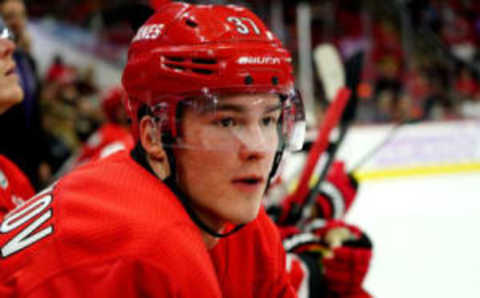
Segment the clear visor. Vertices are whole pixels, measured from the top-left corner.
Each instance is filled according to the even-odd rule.
[[[302,100],[297,91],[293,90],[288,94],[262,93],[248,93],[225,95],[206,94],[199,96],[183,98],[174,110],[165,101],[152,107],[150,112],[156,120],[156,124],[161,132],[170,131],[175,138],[167,142],[163,137],[163,146],[197,150],[220,151],[232,151],[247,150],[262,152],[272,152],[282,150],[296,151],[302,149],[305,133],[305,115]]]

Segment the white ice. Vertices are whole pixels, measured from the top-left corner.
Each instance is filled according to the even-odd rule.
[[[465,173],[433,176],[362,182],[359,194],[347,218],[351,222],[365,229],[374,241],[374,257],[365,284],[366,288],[376,297],[385,298],[433,298],[476,298],[480,297],[480,173]]]

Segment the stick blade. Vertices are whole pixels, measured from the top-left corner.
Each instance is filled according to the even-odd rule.
[[[315,48],[313,53],[314,57],[314,61],[316,68],[317,74],[321,81],[328,101],[331,102],[334,98],[338,91],[340,89],[345,86],[346,81],[345,72],[342,60],[336,48],[331,44],[321,44]]]

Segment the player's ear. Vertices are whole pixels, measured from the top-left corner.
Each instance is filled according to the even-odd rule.
[[[140,141],[146,153],[147,160],[149,161],[150,165],[160,178],[162,179],[166,178],[170,174],[167,156],[162,144],[161,139],[162,136],[157,124],[153,118],[149,116],[144,116],[140,121]]]

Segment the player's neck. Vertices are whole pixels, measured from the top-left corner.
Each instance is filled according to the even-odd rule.
[[[193,210],[194,208],[196,214],[200,220],[212,230],[218,233],[222,233],[224,229],[225,225],[224,221],[219,219],[208,211],[203,209],[204,208],[199,208],[193,205]],[[219,238],[211,234],[206,231],[201,229],[202,236],[204,241],[206,245],[209,250],[213,248],[218,242]]]
[[[202,237],[206,246],[207,250],[209,250],[213,249],[218,242],[219,240],[219,238],[213,236],[203,231],[202,232]]]

